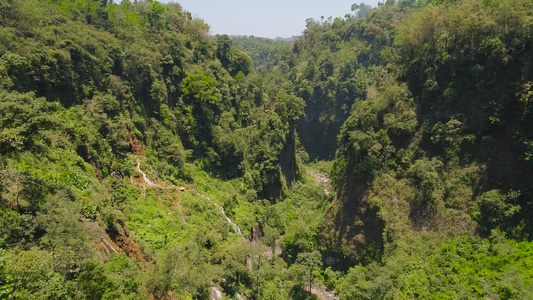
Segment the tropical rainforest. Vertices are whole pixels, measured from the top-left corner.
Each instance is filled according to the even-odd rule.
[[[162,4],[154,0],[0,0],[0,299],[488,299],[533,299],[533,30],[533,0],[388,0],[375,8],[362,3],[353,5],[345,16],[302,20],[306,30],[292,42],[247,36],[209,35],[209,25],[176,3]]]

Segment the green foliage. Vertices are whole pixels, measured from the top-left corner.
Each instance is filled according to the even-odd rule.
[[[0,121],[1,128],[0,139],[2,154],[6,155],[14,151],[19,151],[24,150],[39,153],[46,151],[46,147],[52,142],[49,132],[59,126],[58,120],[53,114],[59,107],[55,104],[46,102],[45,98],[40,98],[36,99],[33,94],[6,93],[5,90],[0,96],[0,110],[2,117]]]
[[[199,246],[195,241],[192,241],[180,247],[173,247],[169,249],[158,258],[159,263],[155,267],[153,271],[156,274],[149,274],[150,280],[147,287],[150,292],[165,291],[172,289],[181,297],[208,298],[210,291],[210,286],[214,280],[218,279],[222,275],[220,266],[209,264],[206,259],[206,251]]]
[[[295,263],[303,269],[308,286],[309,292],[311,292],[312,283],[314,270],[320,268],[322,264],[321,260],[322,260],[321,254],[318,251],[308,252],[299,253]]]
[[[506,299],[510,297],[527,298],[530,292],[528,279],[531,275],[528,269],[529,261],[530,242],[517,243],[511,240],[507,240],[496,234],[489,240],[484,240],[468,234],[464,234],[452,240],[438,242],[430,239],[397,248],[394,255],[390,256],[381,267],[374,264],[367,267],[358,266],[351,269],[338,285],[339,299],[351,299],[355,297],[363,299],[371,299],[389,297],[396,299],[411,298],[416,297],[425,299],[462,297],[471,298],[495,297],[499,299]]]
[[[46,232],[39,241],[40,247],[53,253],[56,260],[54,264],[54,270],[63,276],[68,279],[77,277],[83,268],[85,264],[94,261],[98,258],[91,240],[93,238],[90,232],[80,221],[80,208],[78,204],[69,202],[62,199],[65,195],[58,194],[54,199],[49,199],[37,217],[39,223],[42,230]]]
[[[151,1],[78,1],[0,0],[0,299],[65,299],[208,298],[212,287],[219,284],[228,298],[249,295],[261,299],[316,299],[308,290],[316,278],[343,299],[472,298],[531,299],[531,189],[532,117],[531,3],[525,0],[437,2],[389,1],[375,9],[356,3],[344,18],[308,19],[302,36],[287,42],[248,37],[231,39],[226,35],[208,36],[209,26],[177,5]],[[316,163],[307,167],[320,182],[302,173],[309,158]],[[354,266],[344,275],[338,263],[362,263]],[[324,177],[331,171],[332,188]]]
[[[242,46],[243,50],[250,56],[255,68],[259,73],[264,75],[270,72],[278,63],[282,63],[282,60],[286,58],[286,51],[291,50],[292,43],[251,36],[246,37],[233,37],[233,43]]]
[[[381,77],[377,83],[377,89],[369,95],[367,100],[354,103],[350,116],[344,124],[339,135],[339,145],[336,161],[333,168],[333,178],[337,185],[341,184],[340,180],[348,176],[356,176],[366,178],[370,178],[380,171],[389,167],[394,167],[393,159],[397,148],[405,147],[407,140],[413,137],[417,123],[416,114],[406,86],[394,82],[390,76],[379,69],[372,75]],[[349,169],[351,174],[347,173]]]
[[[52,253],[34,248],[24,251],[13,252],[8,254],[2,252],[2,261],[10,267],[3,266],[2,274],[3,276],[0,289],[3,297],[19,299],[61,299],[69,298],[69,292],[65,283],[62,275],[54,271],[54,258]]]
[[[188,74],[183,83],[183,101],[187,108],[188,115],[186,116],[188,125],[185,131],[190,135],[189,140],[189,145],[196,148],[202,143],[212,140],[213,136],[211,132],[211,126],[218,122],[217,116],[220,114],[218,104],[222,95],[216,91],[216,83],[215,79],[203,73],[197,74]]]
[[[265,92],[261,76],[255,74],[251,57],[226,37],[216,38],[208,36],[208,27],[202,20],[194,19],[177,4],[162,4],[155,1],[123,1],[119,4],[106,1],[1,1],[0,33],[0,113],[0,245],[2,249],[0,298],[58,298],[125,299],[171,295],[186,297],[207,298],[211,287],[223,277],[228,279],[228,291],[233,295],[250,284],[250,275],[244,260],[252,251],[214,204],[192,192],[182,193],[171,184],[189,187],[193,181],[227,209],[227,214],[248,234],[265,212],[257,198],[280,199],[286,186],[279,167],[289,128],[303,113],[303,101],[297,97],[283,98],[289,107],[282,117],[278,115]],[[142,160],[140,167],[158,187],[146,187],[143,176],[136,171],[136,155]],[[22,274],[24,260],[34,256],[38,265],[27,265],[27,275]],[[146,258],[153,260],[154,269],[144,265]],[[214,179],[209,176],[233,179],[230,183]],[[174,261],[178,253],[183,260]],[[25,275],[33,281],[23,281]]]
[[[304,114],[305,103],[302,98],[291,95],[283,94],[278,95],[278,99],[275,103],[275,108],[276,112],[280,117],[284,121],[290,123],[288,124],[293,124],[299,120]]]
[[[85,294],[86,299],[135,299],[141,296],[146,296],[140,285],[138,274],[138,265],[133,259],[129,258],[122,254],[112,254],[109,261],[101,265],[93,263],[89,263],[85,268],[85,272],[77,279],[81,289]]]
[[[480,224],[485,234],[489,234],[489,229],[497,227],[509,230],[510,224],[510,219],[517,214],[520,213],[521,207],[517,202],[521,192],[512,190],[506,193],[500,190],[492,190],[484,193],[476,200],[479,210],[475,210],[474,216]]]

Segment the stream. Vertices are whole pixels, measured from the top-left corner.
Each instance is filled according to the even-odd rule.
[[[253,240],[247,236],[243,234],[239,226],[234,222],[226,215],[225,210],[222,206],[216,203],[208,196],[197,191],[197,195],[205,198],[214,204],[216,208],[220,211],[229,224],[231,224],[235,232],[243,238],[249,243],[255,242],[256,238],[254,235]],[[323,288],[315,286],[313,286],[311,292],[316,295],[322,300],[333,300],[337,298],[334,295]],[[209,297],[210,300],[219,300],[223,299],[223,292],[219,286],[212,286],[211,289],[211,293]],[[157,186],[157,184],[153,183],[144,172],[140,168],[141,161],[137,158],[137,164],[136,168],[142,175],[145,182],[147,186]],[[314,177],[321,183],[325,183],[328,181],[327,177],[323,174],[316,172],[311,172],[307,171],[309,175]],[[245,262],[247,269],[251,270],[253,268],[252,264],[252,260],[250,256],[245,256]],[[111,249],[117,252],[110,244]],[[325,190],[326,195],[328,190]],[[255,226],[253,229],[255,230]]]
[[[249,243],[251,242],[250,238],[243,234],[242,231],[239,226],[230,219],[225,213],[225,212],[224,208],[220,205],[216,203],[208,196],[197,191],[197,195],[201,196],[208,199],[211,203],[212,202],[223,215],[228,222],[229,223],[233,226],[235,232],[241,236]],[[158,185],[154,183],[148,178],[147,174],[142,171],[140,167],[141,161],[137,157],[137,163],[136,167],[137,169],[142,175],[145,182],[148,186],[156,186]],[[153,173],[153,171],[151,165],[149,165],[152,170]]]
[[[150,181],[146,174],[146,173],[143,172],[140,167],[141,162],[140,159],[137,159],[137,166],[136,166],[138,171],[143,175],[143,178],[145,182],[148,186],[157,186],[157,185]]]
[[[220,205],[216,203],[208,196],[197,191],[197,195],[205,198],[214,204],[216,208],[220,211],[227,221],[229,223],[233,226],[235,232],[242,237],[249,243],[251,243],[251,239],[242,233],[242,231],[239,226],[230,219],[225,213],[224,208]],[[223,293],[220,286],[212,286],[211,289],[211,293],[208,300],[219,300],[223,299]],[[143,175],[143,178],[147,186],[157,186],[157,184],[153,183],[144,172],[140,168],[141,161],[137,157],[137,163],[136,167],[139,172]],[[250,256],[246,256],[245,261],[247,268],[252,269],[252,262]],[[110,245],[112,250],[117,251]],[[151,171],[155,173],[150,165]]]
[[[311,176],[315,178],[319,184],[324,186],[324,193],[327,197],[330,193],[330,191],[331,187],[329,183],[329,179],[326,174],[318,172],[307,170],[306,169],[306,173]]]
[[[230,219],[225,213],[224,208],[220,205],[214,202],[210,197],[203,194],[197,191],[197,195],[205,198],[214,204],[226,219],[233,227],[235,232],[244,238],[249,244],[255,242],[256,238],[251,239],[247,236],[243,234],[239,226]],[[323,286],[312,285],[311,293],[317,296],[321,300],[337,300],[336,296],[332,293],[326,290]],[[221,288],[218,286],[212,286],[211,289],[211,293],[208,300],[223,300],[223,294]],[[253,270],[252,261],[250,256],[245,256],[245,263],[248,270]],[[318,174],[321,179],[326,179],[320,182],[327,182],[327,178],[325,175],[318,173],[309,175],[314,175]],[[253,229],[255,230],[255,226]]]
[[[249,243],[251,242],[250,238],[242,233],[242,231],[239,226],[230,219],[225,213],[225,212],[224,208],[220,205],[214,202],[210,197],[198,192],[197,193],[197,194],[205,198],[214,204],[217,208],[223,215],[229,224],[230,223],[233,227],[235,232],[241,236]]]
[[[214,204],[224,216],[230,224],[232,224],[234,229],[236,233],[244,237],[244,236],[241,230],[238,225],[233,222],[225,213],[225,211],[223,207],[215,203]],[[248,240],[248,238],[246,237],[244,238]]]
[[[197,195],[205,198],[214,204],[216,208],[220,211],[227,221],[227,222],[233,226],[235,232],[243,238],[249,243],[251,244],[252,242],[250,238],[242,233],[242,231],[239,226],[230,219],[225,213],[224,208],[220,205],[214,202],[210,197],[203,194],[197,191]],[[212,291],[209,297],[209,300],[219,300],[223,299],[222,295],[223,295],[221,290],[219,286],[212,286]],[[245,258],[245,264],[248,270],[252,270],[253,269],[251,257],[247,255]]]

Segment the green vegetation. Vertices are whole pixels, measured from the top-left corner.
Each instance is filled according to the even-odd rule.
[[[214,290],[231,299],[317,299],[328,290],[342,299],[533,299],[532,165],[533,141],[530,104],[533,100],[533,4],[529,0],[388,1],[375,9],[356,3],[344,18],[307,19],[304,35],[291,42],[248,37],[208,36],[208,25],[176,4],[161,4],[156,1],[36,0],[0,0],[0,299],[207,299]]]

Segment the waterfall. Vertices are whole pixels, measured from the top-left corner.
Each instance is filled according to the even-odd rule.
[[[223,215],[229,224],[230,223],[233,227],[235,232],[241,236],[248,242],[250,242],[250,238],[243,234],[239,226],[230,219],[225,213],[225,212],[224,208],[220,205],[212,201],[212,200],[209,196],[205,196],[204,194],[197,192],[198,195],[208,199],[208,200],[212,202]]]
[[[155,186],[157,185],[152,182],[151,182],[145,173],[141,170],[140,166],[141,162],[140,159],[137,159],[137,169],[143,176],[143,178],[145,182],[148,186]]]
[[[225,209],[220,205],[214,202],[210,197],[203,194],[197,191],[197,195],[207,199],[214,204],[216,208],[220,211],[227,221],[229,223],[233,226],[235,232],[245,239],[248,243],[252,243],[251,239],[242,233],[242,231],[239,226],[230,219],[225,213]],[[209,300],[221,300],[223,296],[222,291],[219,286],[215,286],[211,287],[212,292],[209,297]],[[245,258],[245,264],[248,270],[252,270],[253,268],[252,263],[252,259],[248,254]],[[256,234],[256,230],[255,225],[252,230],[252,234],[254,239],[259,238],[259,234]]]
[[[223,299],[223,294],[221,288],[217,286],[215,286],[211,287],[211,289],[212,291],[209,297],[209,300],[219,300]]]

